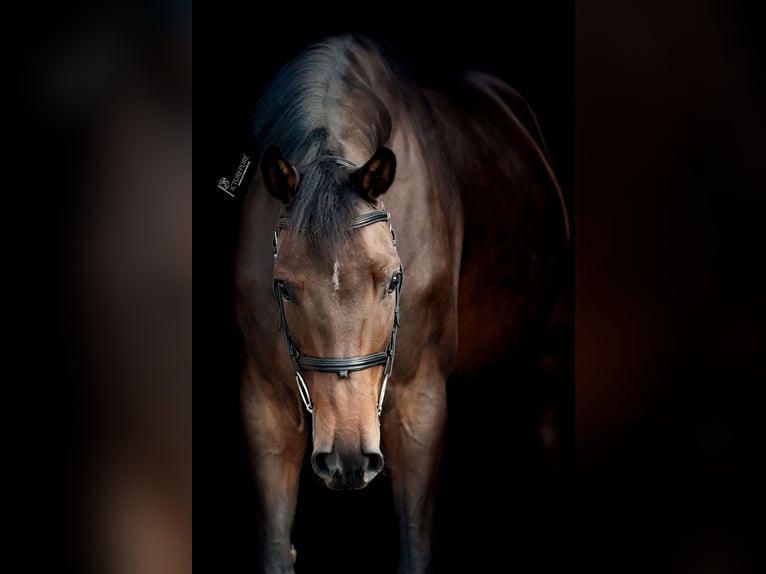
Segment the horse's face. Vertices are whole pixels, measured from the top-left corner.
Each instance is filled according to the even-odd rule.
[[[275,294],[283,300],[284,314],[292,338],[303,355],[324,358],[345,358],[366,355],[385,350],[391,338],[393,325],[397,283],[401,281],[400,260],[393,244],[389,225],[376,223],[348,232],[331,256],[311,246],[306,232],[293,229],[283,230],[279,237],[278,255],[274,267]],[[337,372],[302,371],[314,405],[314,429],[312,467],[331,489],[364,488],[383,468],[377,407],[382,384],[384,366],[376,366],[362,370],[349,372],[347,378],[341,378]],[[393,165],[389,176],[393,179]]]

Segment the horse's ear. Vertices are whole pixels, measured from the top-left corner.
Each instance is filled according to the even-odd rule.
[[[396,158],[394,152],[390,149],[386,147],[379,147],[371,159],[354,173],[355,181],[363,197],[365,197],[370,200],[374,200],[381,195],[386,192],[394,180],[396,168]]]
[[[276,146],[272,146],[265,151],[261,159],[261,166],[265,184],[271,195],[288,205],[291,202],[295,194],[297,188],[299,177],[298,173],[295,168],[282,157],[280,150]]]

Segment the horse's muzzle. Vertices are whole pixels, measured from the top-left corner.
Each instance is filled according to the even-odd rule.
[[[316,474],[323,479],[329,488],[335,490],[363,489],[382,469],[384,465],[383,454],[377,449],[368,451],[340,452],[336,447],[330,452],[314,451],[311,458],[313,468]]]

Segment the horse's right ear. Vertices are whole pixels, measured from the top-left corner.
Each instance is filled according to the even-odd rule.
[[[261,160],[261,167],[266,187],[272,196],[287,204],[291,202],[295,194],[298,185],[299,175],[296,169],[282,157],[280,150],[276,146],[272,146],[263,153]]]
[[[394,153],[391,149],[381,146],[377,150],[371,159],[353,174],[362,196],[374,202],[379,196],[386,192],[394,180],[396,168],[396,158]]]

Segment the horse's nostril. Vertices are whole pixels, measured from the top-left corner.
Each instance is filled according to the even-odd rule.
[[[382,470],[384,463],[382,455],[380,453],[373,452],[369,453],[366,453],[367,461],[367,471],[378,472]]]
[[[313,452],[311,459],[313,468],[316,474],[323,476],[329,476],[331,473],[328,463],[328,458],[331,453],[323,452]]]
[[[383,455],[377,449],[367,452],[358,450],[346,453],[343,455],[334,449],[330,452],[314,451],[311,456],[311,462],[314,472],[327,483],[330,488],[339,489],[360,488],[364,486],[382,470],[384,463]]]

